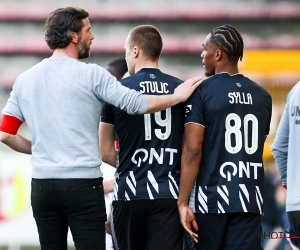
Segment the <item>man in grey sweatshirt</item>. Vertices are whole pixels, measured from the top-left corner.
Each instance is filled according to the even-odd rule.
[[[300,82],[298,82],[288,94],[287,101],[272,147],[272,151],[281,180],[283,187],[287,189],[286,210],[290,224],[291,229],[290,234],[292,243],[300,250],[300,165],[299,161],[300,135]]]
[[[45,39],[53,54],[50,58],[45,59],[20,75],[16,80],[9,99],[3,111],[3,115],[0,127],[0,140],[16,151],[32,155],[30,161],[33,168],[32,177],[31,203],[39,234],[41,249],[67,249],[67,234],[69,226],[77,249],[105,249],[105,224],[106,218],[100,164],[98,130],[101,110],[104,103],[109,103],[126,111],[130,114],[139,114],[155,112],[185,101],[202,81],[197,77],[188,80],[179,86],[172,95],[148,96],[127,88],[123,86],[103,68],[94,64],[87,64],[77,60],[89,57],[93,36],[87,12],[82,9],[69,7],[55,10],[50,14],[45,26]],[[22,122],[26,122],[32,137],[32,142],[17,133]]]

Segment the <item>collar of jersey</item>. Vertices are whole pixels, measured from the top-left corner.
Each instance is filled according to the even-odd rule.
[[[238,73],[230,75],[228,72],[218,72],[220,73],[216,73],[215,75],[222,74],[226,74],[230,76],[240,75],[244,75],[242,73]]]
[[[151,71],[151,72],[156,71],[161,71],[157,68],[151,67],[144,67],[146,68],[142,68],[137,72],[136,73],[142,72],[146,72]]]

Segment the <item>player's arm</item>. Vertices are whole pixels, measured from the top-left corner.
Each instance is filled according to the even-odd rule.
[[[173,94],[168,94],[160,96],[154,95],[144,95],[137,91],[124,86],[119,82],[117,82],[115,78],[106,71],[102,71],[98,74],[103,76],[100,79],[99,77],[100,83],[95,85],[95,91],[103,101],[123,110],[132,115],[148,113],[153,113],[159,111],[164,110],[169,107],[173,106],[181,102],[185,102],[191,95],[194,91],[202,82],[201,77],[194,77],[187,80],[181,84],[175,89]],[[107,82],[107,84],[102,84],[102,82]]]
[[[286,188],[287,182],[287,160],[288,154],[289,132],[289,121],[288,106],[287,104],[284,112],[281,118],[280,122],[272,147],[272,151],[281,180],[283,186]]]
[[[104,194],[106,194],[114,191],[114,185],[115,179],[110,179],[112,180],[103,180],[103,186]]]
[[[31,141],[25,138],[19,134],[17,133],[20,126],[21,126],[22,122],[16,118],[11,116],[3,115],[2,120],[0,126],[0,141],[5,144],[9,147],[18,152],[24,153],[27,154],[31,154],[31,148],[32,144]]]
[[[102,122],[101,121],[99,130],[100,146],[100,153],[102,161],[114,167],[116,167],[116,163],[117,153],[114,143],[115,139],[115,129],[113,125]]]
[[[201,159],[202,153],[202,147],[204,136],[204,127],[198,124],[189,123],[185,125],[185,136],[182,155],[181,164],[180,189],[179,197],[178,202],[178,207],[180,215],[180,219],[182,224],[185,229],[193,239],[197,242],[198,235],[193,232],[193,229],[198,231],[198,228],[193,211],[188,207],[188,203],[191,190],[196,180],[199,171],[199,167]]]
[[[163,95],[159,96],[155,95],[145,95],[147,100],[147,109],[146,113],[152,113],[164,110],[169,107],[173,106],[179,103],[184,102],[189,98],[194,91],[202,82],[202,81],[200,77],[194,77],[187,80],[181,84],[174,90],[174,94],[168,95]]]

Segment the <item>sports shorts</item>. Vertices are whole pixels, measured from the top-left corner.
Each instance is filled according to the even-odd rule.
[[[183,244],[183,229],[180,222],[176,199],[161,199],[159,200],[147,200],[125,201],[113,201],[112,208],[112,234],[114,245],[116,250],[139,250],[143,249],[152,250],[182,250]]]
[[[206,214],[196,213],[196,219],[198,226],[199,230],[197,231],[198,235],[198,243],[194,244],[197,250],[260,250],[262,249],[262,240],[261,235],[262,231],[261,222],[261,215],[253,213],[224,213],[226,214],[208,213]]]

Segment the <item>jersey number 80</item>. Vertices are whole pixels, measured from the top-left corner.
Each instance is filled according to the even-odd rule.
[[[243,142],[242,140],[241,123],[241,119],[238,115],[234,113],[231,113],[227,115],[225,122],[225,126],[226,130],[225,135],[225,147],[228,152],[232,154],[236,154],[237,153],[241,150]],[[244,118],[243,123],[244,121],[244,146],[246,153],[251,154],[255,153],[257,151],[258,145],[258,121],[256,117],[252,114],[247,114]],[[251,143],[249,147],[249,144],[248,137],[249,129],[249,122],[253,123],[252,124]],[[232,134],[235,138],[235,146],[232,145]],[[232,125],[232,120],[234,123],[234,125]]]

